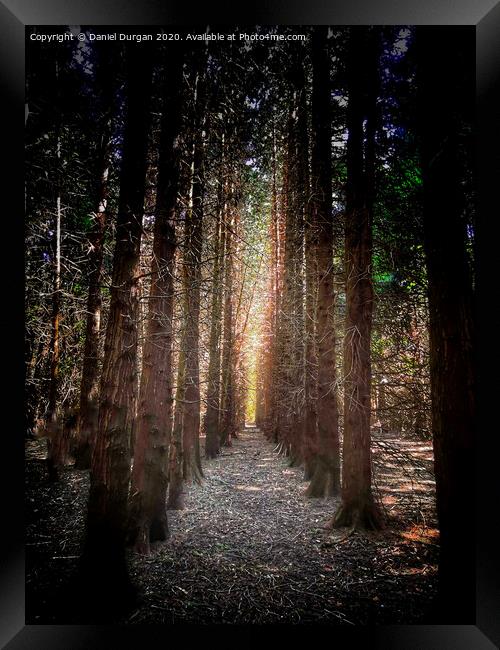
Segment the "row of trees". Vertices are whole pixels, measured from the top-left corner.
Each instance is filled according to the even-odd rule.
[[[84,572],[105,572],[116,585],[126,581],[124,550],[127,539],[140,553],[168,535],[166,507],[181,508],[185,482],[203,480],[199,432],[205,433],[205,457],[212,458],[240,432],[246,417],[252,418],[294,465],[303,465],[308,497],[343,495],[332,524],[377,528],[382,521],[371,490],[370,429],[430,435],[430,394],[432,386],[438,496],[446,585],[459,558],[450,551],[456,530],[457,466],[444,460],[449,449],[469,450],[473,407],[460,415],[461,438],[446,420],[443,396],[457,332],[472,331],[466,309],[456,305],[471,287],[466,271],[452,272],[454,285],[441,264],[448,228],[457,230],[447,270],[472,261],[471,164],[468,154],[470,116],[450,104],[467,92],[468,77],[448,78],[446,85],[429,62],[436,52],[458,57],[455,36],[444,42],[401,28],[316,28],[307,28],[308,42],[264,43],[155,43],[31,44],[28,50],[27,107],[27,431],[42,430],[49,436],[49,471],[53,479],[72,454],[77,468],[89,468],[91,480]],[[470,366],[462,369],[450,405],[471,403]],[[443,163],[443,178],[435,176],[442,143],[454,166]],[[445,183],[450,195],[464,197],[462,203],[443,200]],[[433,116],[434,95],[443,99],[437,120]]]
[[[413,413],[410,428],[419,434],[433,428],[438,514],[441,533],[440,592],[441,606],[454,621],[473,614],[473,544],[460,531],[460,510],[472,508],[471,491],[464,485],[466,458],[473,452],[474,402],[472,279],[474,224],[471,147],[473,76],[466,62],[474,57],[459,44],[466,34],[402,30],[394,40],[395,31],[372,28],[350,28],[348,37],[317,27],[312,34],[310,59],[289,62],[288,111],[278,155],[274,148],[268,309],[264,319],[256,422],[296,466],[303,464],[308,496],[341,495],[341,503],[330,524],[375,529],[382,525],[381,513],[373,497],[371,482],[371,427],[402,431],[400,400],[408,400],[402,414]],[[332,162],[332,128],[334,148],[340,122],[345,141],[345,153]],[[398,61],[397,47],[406,51],[403,66]],[[388,264],[387,256],[395,252],[399,259]],[[428,421],[432,390],[432,426]],[[426,371],[430,359],[430,382]]]
[[[190,48],[179,42],[157,49],[148,45],[111,52],[105,46],[45,52],[46,60],[33,62],[28,88],[29,236],[37,245],[28,250],[28,312],[46,307],[34,294],[42,283],[53,303],[47,347],[33,348],[37,332],[46,325],[37,317],[28,318],[28,389],[34,398],[27,425],[49,436],[49,471],[53,480],[72,454],[79,469],[91,468],[85,568],[114,566],[123,575],[123,549],[126,540],[145,553],[151,541],[167,538],[166,497],[170,508],[181,508],[184,481],[201,481],[200,428],[206,432],[206,456],[212,458],[233,439],[244,424],[246,401],[246,354],[244,341],[261,257],[246,244],[258,238],[253,213],[255,206],[243,209],[243,193],[255,172],[244,164],[248,131],[243,92],[231,78],[236,69],[224,66],[201,45]],[[46,156],[60,179],[54,198],[37,171]],[[80,382],[70,381],[73,396],[64,395],[63,368],[74,361],[77,348]],[[74,128],[97,158],[87,167],[69,136]],[[66,104],[48,103],[51,91],[64,87]],[[74,117],[79,93],[88,104]],[[88,255],[73,256],[79,246],[88,247]],[[41,67],[49,86],[42,84],[37,65]],[[67,350],[69,334],[78,340]],[[84,122],[85,108],[95,119]],[[45,382],[37,387],[36,371]],[[49,401],[46,405],[44,385],[49,389]],[[58,324],[65,321],[67,336]]]
[[[304,66],[301,54],[289,64],[288,113],[280,154],[273,152],[273,208],[271,218],[271,262],[269,286],[269,308],[266,314],[260,363],[262,370],[259,388],[257,422],[291,459],[292,464],[304,464],[305,479],[310,481],[306,494],[315,497],[330,496],[341,492],[341,470],[339,420],[339,389],[342,385],[343,415],[342,505],[334,520],[335,525],[352,525],[377,529],[382,521],[371,492],[370,436],[372,403],[371,370],[374,299],[373,278],[373,234],[376,176],[379,180],[381,157],[388,154],[378,146],[385,116],[376,105],[381,92],[380,65],[384,47],[393,48],[394,32],[371,29],[352,29],[348,38],[340,32],[329,38],[326,26],[313,31],[309,58]],[[335,172],[332,163],[332,125],[334,140],[347,134],[345,150],[335,162]],[[386,423],[384,383],[380,383],[376,413]],[[333,52],[338,63],[331,83]],[[339,319],[344,329],[342,351],[336,341],[342,337]],[[333,202],[332,185],[335,177],[335,196],[341,199]],[[340,88],[333,104],[332,87]],[[278,154],[281,158],[279,182],[277,167]],[[340,242],[340,232],[345,231],[345,239]]]

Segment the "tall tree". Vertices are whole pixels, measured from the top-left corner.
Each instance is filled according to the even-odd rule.
[[[168,466],[168,509],[183,509],[184,505],[183,500],[183,418],[185,402],[186,347],[185,342],[185,323],[180,335],[180,348],[178,356],[176,384],[174,417],[169,451]]]
[[[305,264],[305,324],[304,331],[305,353],[304,386],[304,411],[303,434],[304,479],[310,481],[313,477],[316,463],[317,439],[317,367],[318,363],[316,337],[318,272],[317,259],[318,234],[316,225],[313,221],[314,216],[311,209],[311,202],[308,202],[305,218],[304,248]]]
[[[318,231],[312,211],[309,164],[309,140],[308,107],[306,88],[305,72],[302,62],[298,66],[298,85],[299,91],[297,129],[297,170],[298,208],[301,213],[301,230],[300,234],[303,239],[305,273],[304,277],[305,307],[303,318],[303,327],[299,330],[304,342],[303,377],[304,394],[302,422],[297,422],[302,426],[301,439],[301,459],[304,464],[304,479],[310,481],[314,475],[317,446],[317,353],[316,338],[317,298],[318,270],[317,265],[317,239]],[[300,300],[304,300],[301,294]]]
[[[222,276],[224,260],[225,235],[224,218],[225,206],[224,175],[225,167],[224,150],[225,146],[224,139],[224,133],[222,133],[220,147],[220,167],[218,180],[217,205],[217,220],[215,233],[213,279],[212,286],[211,320],[210,333],[208,379],[208,387],[206,400],[207,404],[204,422],[206,437],[205,453],[207,458],[213,458],[219,453],[220,445],[219,419],[220,415],[221,354],[222,285]]]
[[[474,114],[474,36],[468,28],[417,28],[420,95],[419,108],[424,197],[424,236],[428,281],[432,420],[437,506],[440,534],[439,584],[440,588],[440,622],[464,623],[475,619],[475,545],[471,532],[464,533],[464,520],[474,511],[475,501],[469,478],[475,450],[475,394],[473,292],[470,246],[471,229],[464,188],[470,183],[472,150],[471,134]]]
[[[280,316],[280,342],[281,346],[280,359],[280,372],[279,425],[278,432],[280,439],[280,453],[291,456],[294,434],[293,409],[294,385],[294,363],[295,359],[294,340],[294,298],[296,261],[295,256],[295,247],[297,222],[296,218],[295,193],[295,110],[296,90],[292,86],[290,93],[285,140],[285,157],[282,195],[284,218],[284,248],[283,281]]]
[[[134,459],[131,488],[131,536],[138,551],[148,553],[150,542],[167,539],[168,527],[166,508],[166,496],[168,480],[168,449],[170,441],[172,406],[172,327],[174,291],[173,280],[176,247],[175,220],[180,171],[180,155],[183,106],[182,101],[183,64],[184,58],[181,44],[174,44],[167,48],[168,53],[160,140],[153,249],[146,339],[144,344],[137,420],[135,427]]]
[[[97,104],[96,129],[97,146],[94,183],[93,184],[95,209],[92,215],[92,225],[88,243],[88,283],[86,327],[80,390],[75,466],[80,469],[90,468],[91,452],[97,433],[99,378],[99,356],[102,300],[101,291],[107,211],[111,154],[112,123],[114,106],[113,93],[115,89],[112,77],[113,62],[108,49],[101,45],[97,49],[97,58],[95,80]]]
[[[220,427],[221,445],[230,446],[235,432],[235,359],[233,286],[234,264],[234,234],[236,223],[236,208],[234,180],[231,180],[228,201],[228,208],[225,214],[225,242],[224,297],[222,356],[222,401]]]
[[[56,56],[54,60],[56,97],[55,132],[54,197],[53,258],[53,278],[51,316],[51,329],[49,349],[50,369],[48,399],[48,406],[44,424],[44,431],[48,433],[47,438],[47,464],[49,480],[58,480],[59,476],[57,466],[64,462],[65,454],[62,423],[58,410],[60,355],[61,285],[61,237],[62,215],[62,160],[61,156],[62,146],[62,118],[60,64],[60,57]]]
[[[377,529],[381,524],[381,518],[371,490],[371,441],[370,426],[371,404],[371,331],[373,307],[372,264],[372,227],[374,188],[376,93],[378,55],[375,30],[370,28],[352,27],[348,49],[348,77],[349,85],[345,251],[346,309],[344,347],[344,422],[342,488],[342,503],[333,520],[333,525]],[[366,129],[363,133],[363,124],[366,119]]]
[[[290,333],[291,357],[290,380],[290,407],[289,416],[291,421],[289,443],[290,462],[293,467],[303,463],[303,434],[304,418],[303,397],[304,375],[304,277],[303,269],[304,255],[304,228],[309,190],[308,186],[309,176],[309,162],[305,73],[302,58],[303,53],[295,48],[291,57],[290,72],[290,81],[292,93],[292,114],[291,131],[289,135],[290,179],[288,210],[290,215],[292,258]]]
[[[278,151],[275,109],[273,109],[272,137],[271,144],[272,148],[271,167],[271,211],[269,229],[269,236],[271,247],[269,278],[269,291],[268,312],[265,327],[265,334],[263,356],[266,361],[265,372],[262,383],[263,399],[263,425],[266,436],[276,443],[277,441],[278,385],[277,387],[278,373],[280,361],[278,353],[279,338],[278,334],[280,319],[280,303],[282,272],[282,249],[281,245],[282,221],[278,205]]]
[[[184,237],[183,278],[185,334],[183,342],[185,346],[185,370],[184,381],[185,385],[182,427],[183,434],[183,479],[200,481],[202,477],[199,436],[200,430],[200,389],[199,364],[200,299],[201,267],[204,197],[204,161],[206,106],[206,46],[202,51],[194,53],[198,58],[195,66],[193,106],[194,115],[193,124],[191,170],[191,183],[188,207],[185,220]]]
[[[150,118],[150,103],[152,76],[152,54],[147,44],[139,49],[130,47],[126,51],[128,106],[122,154],[119,207],[117,221],[110,309],[107,324],[103,366],[100,388],[100,402],[97,440],[92,454],[90,491],[88,504],[87,535],[82,567],[92,575],[100,574],[105,586],[115,589],[128,581],[124,556],[128,495],[130,476],[132,428],[135,416],[138,296],[137,286],[145,191],[146,159]]]
[[[277,240],[276,287],[276,311],[274,357],[272,377],[273,388],[272,403],[272,415],[271,438],[274,442],[279,443],[283,419],[283,366],[285,362],[285,354],[283,314],[284,277],[285,261],[285,216],[286,210],[285,193],[287,169],[285,157],[281,172],[281,188],[273,187],[276,192],[275,214],[276,218]]]
[[[331,123],[330,62],[328,50],[327,27],[314,29],[312,40],[313,87],[312,94],[311,179],[311,227],[316,231],[317,293],[316,348],[318,357],[317,394],[317,444],[312,478],[306,493],[312,497],[329,496],[338,492],[340,484],[340,468],[337,397],[335,381],[335,339],[333,323],[334,300],[333,277],[333,223],[332,200]]]

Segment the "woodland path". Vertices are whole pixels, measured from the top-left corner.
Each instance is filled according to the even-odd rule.
[[[187,491],[184,511],[169,511],[171,538],[148,558],[131,557],[133,577],[143,590],[145,602],[131,615],[130,622],[253,623],[318,623],[353,624],[405,620],[419,616],[432,593],[433,569],[425,560],[426,553],[432,555],[435,546],[409,540],[392,531],[376,535],[346,535],[346,531],[329,531],[324,527],[335,511],[339,499],[308,499],[303,495],[307,484],[302,479],[303,469],[289,467],[287,458],[279,457],[258,429],[249,426],[216,459],[204,462],[204,485],[193,485]]]
[[[412,481],[413,495],[409,501],[408,472],[403,483],[396,464],[392,475],[384,475],[380,494],[401,507],[400,517],[384,533],[359,535],[324,528],[334,512],[339,499],[309,499],[304,496],[305,485],[300,468],[289,468],[287,458],[280,457],[258,429],[249,426],[215,459],[203,462],[204,484],[187,486],[184,510],[169,511],[170,538],[167,543],[153,545],[149,557],[129,553],[130,573],[141,594],[137,607],[118,623],[279,623],[382,624],[419,621],[435,590],[437,547],[431,530],[410,524],[416,517],[414,509],[416,482],[420,480],[423,499],[417,507],[422,516],[432,520],[431,499],[425,476],[425,445],[411,443],[408,458],[414,458],[418,471]],[[27,561],[28,587],[27,621],[33,622],[53,622],[49,588],[75,565],[81,543],[89,474],[66,468],[59,486],[39,485],[36,494],[38,520],[27,527],[30,544]],[[30,591],[30,576],[35,576],[36,591]],[[391,466],[390,455],[379,465]],[[40,456],[38,470],[42,471]]]

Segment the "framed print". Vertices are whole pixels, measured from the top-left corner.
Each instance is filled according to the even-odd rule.
[[[0,641],[5,648],[91,648],[162,638],[179,628],[182,639],[256,643],[275,628],[288,639],[305,642],[318,633],[381,648],[499,648],[496,455],[492,452],[495,384],[486,380],[498,325],[488,280],[496,278],[493,226],[499,161],[499,6],[493,1],[409,5],[388,3],[259,3],[232,9],[215,3],[195,12],[190,3],[77,2],[2,0],[1,68],[5,103],[5,305],[2,322],[8,361],[3,411],[13,417],[5,430],[4,515]]]

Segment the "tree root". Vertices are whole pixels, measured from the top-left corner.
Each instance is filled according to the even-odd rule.
[[[383,528],[383,520],[379,509],[373,500],[369,499],[365,499],[361,502],[352,502],[349,504],[342,503],[330,523],[330,528],[336,528],[349,527],[353,530],[367,530],[376,531]]]

